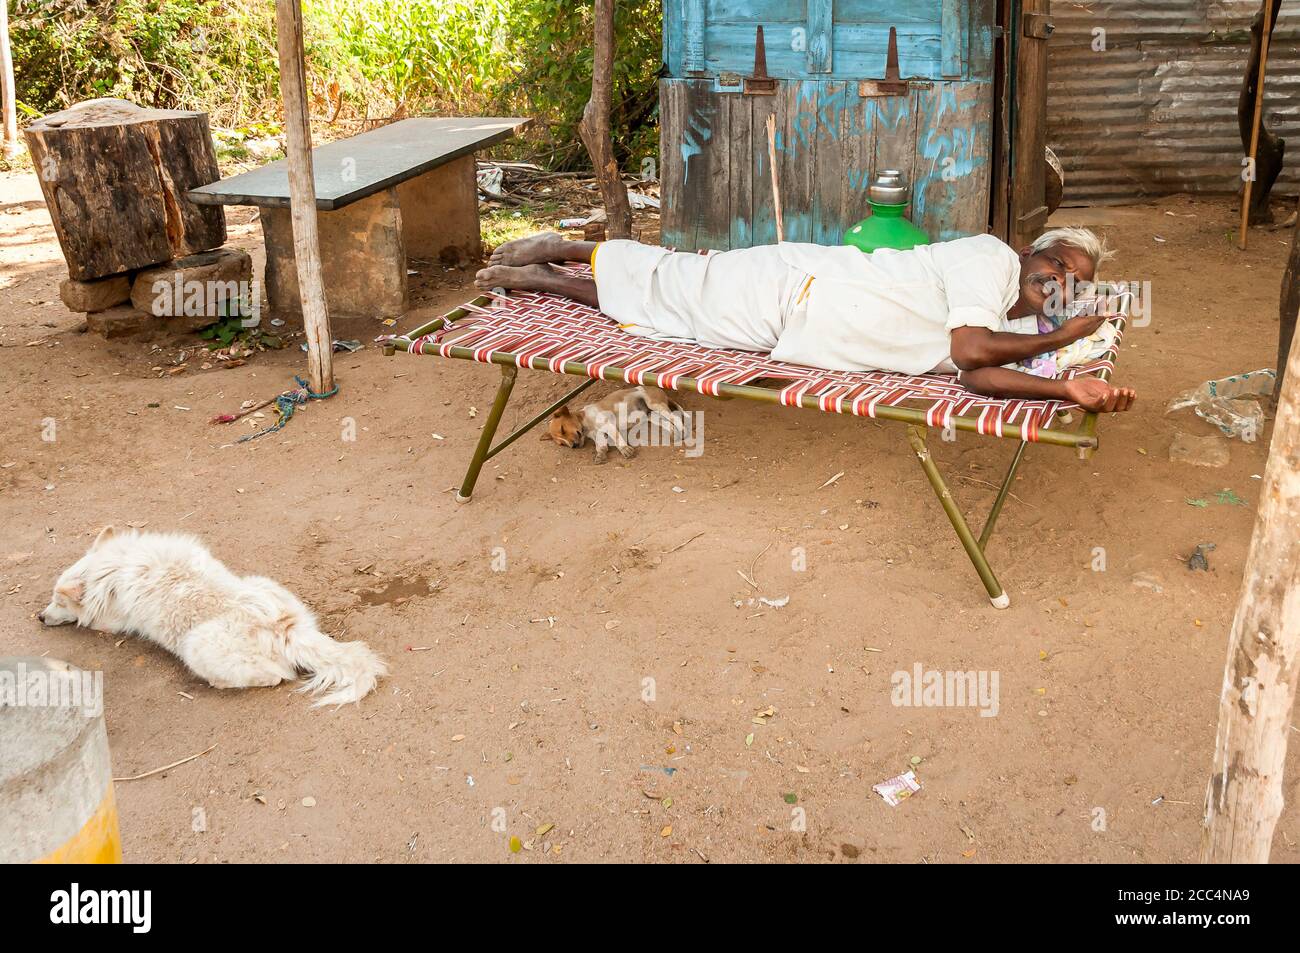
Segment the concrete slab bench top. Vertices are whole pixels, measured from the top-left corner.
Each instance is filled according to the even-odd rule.
[[[410,118],[312,149],[317,210],[334,211],[507,138],[531,121],[525,118],[492,117],[467,118]],[[187,199],[198,204],[290,208],[287,159],[186,192]]]

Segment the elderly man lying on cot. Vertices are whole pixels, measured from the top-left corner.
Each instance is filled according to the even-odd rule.
[[[708,254],[677,253],[631,241],[581,242],[548,232],[501,245],[475,279],[478,287],[554,292],[600,309],[630,333],[657,339],[768,353],[776,360],[835,370],[884,370],[907,374],[956,373],[967,389],[988,396],[1070,401],[1093,411],[1127,411],[1136,393],[1092,377],[1057,380],[1058,366],[1104,349],[1105,314],[1061,315],[1070,311],[1072,288],[1093,281],[1098,266],[1109,256],[1100,237],[1084,228],[1051,229],[1018,254],[993,236],[981,235],[899,251],[884,249],[867,254],[853,247],[787,243]],[[549,263],[590,260],[594,279],[563,274]]]

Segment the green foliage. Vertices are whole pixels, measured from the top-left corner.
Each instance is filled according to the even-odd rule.
[[[490,247],[496,247],[507,241],[555,228],[555,216],[558,206],[554,203],[540,203],[521,209],[500,208],[483,211],[480,216],[481,235],[483,243]]]
[[[314,66],[329,61],[348,65],[348,90],[366,106],[376,103],[399,114],[424,104],[436,104],[459,111],[476,107],[512,68],[507,49],[510,6],[503,0],[439,0],[433,3],[404,0],[306,0],[303,18],[316,27],[309,56]]]
[[[576,130],[591,89],[593,26],[591,5],[570,0],[528,0],[512,4],[512,50],[520,65],[512,78],[501,87],[500,102],[523,106],[523,114],[536,117],[539,129],[553,145],[552,164],[564,168],[588,163]],[[657,0],[617,0],[615,17],[617,44],[613,82],[612,132],[618,157],[624,166],[656,151],[657,76],[661,65],[661,3]]]
[[[16,90],[25,114],[52,112],[88,98],[114,96],[155,107],[206,109],[217,123],[234,123],[274,108],[278,70],[275,48],[273,4],[236,0],[12,0],[11,37],[14,50]]]
[[[584,166],[588,161],[576,131],[590,88],[592,53],[591,3],[577,0],[303,0],[310,95],[315,120],[382,119],[407,115],[517,113],[535,118],[528,145],[558,169]],[[18,99],[24,116],[41,115],[92,97],[115,96],[153,107],[199,109],[209,112],[214,126],[237,130],[230,147],[237,154],[240,140],[261,135],[256,127],[277,127],[280,118],[274,8],[272,0],[9,0]],[[613,132],[618,157],[631,168],[655,150],[656,75],[660,66],[661,0],[618,0]]]

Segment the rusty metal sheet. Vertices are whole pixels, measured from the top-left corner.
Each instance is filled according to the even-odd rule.
[[[1261,0],[1057,0],[1051,5],[1055,30],[1049,42],[1048,144],[1058,155],[1066,173],[1065,204],[1130,202],[1180,192],[1231,194],[1240,190],[1243,151],[1237,125],[1237,102],[1249,50],[1249,26]],[[1269,55],[1265,92],[1265,115],[1270,129],[1291,141],[1287,162],[1274,193],[1297,194],[1300,184],[1300,0],[1283,0]]]

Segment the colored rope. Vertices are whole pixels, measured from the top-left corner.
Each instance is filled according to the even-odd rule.
[[[275,399],[278,415],[276,422],[270,426],[258,432],[240,437],[235,443],[246,442],[283,429],[293,416],[298,407],[304,405],[309,400],[322,400],[334,396],[339,390],[338,383],[326,393],[316,393],[311,391],[308,382],[299,376],[293,376],[300,389],[287,391]]]

